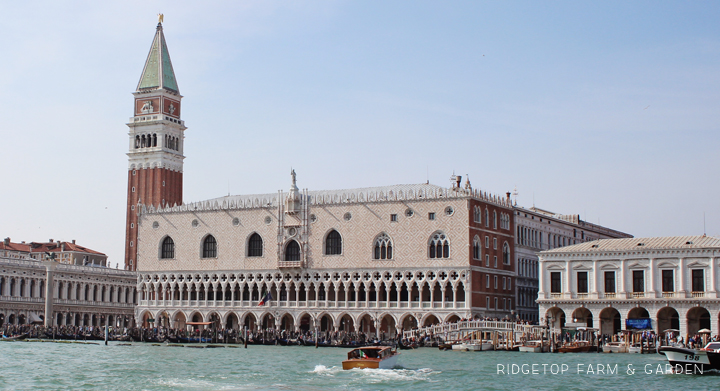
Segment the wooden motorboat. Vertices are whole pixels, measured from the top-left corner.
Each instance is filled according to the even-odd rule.
[[[527,341],[526,343],[519,347],[519,351],[522,352],[541,353],[542,351],[543,345],[543,341],[539,340],[535,340],[533,341]]]
[[[586,341],[578,341],[576,342],[568,343],[558,349],[558,352],[563,353],[572,353],[589,352],[593,346]]]
[[[362,347],[351,350],[348,354],[348,359],[342,362],[343,368],[345,370],[356,368],[391,369],[396,366],[399,354],[389,346],[373,346],[371,347]]]

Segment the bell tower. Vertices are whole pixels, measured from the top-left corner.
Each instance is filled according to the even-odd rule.
[[[125,269],[130,270],[137,270],[138,225],[138,214],[143,206],[165,207],[182,204],[182,185],[184,134],[185,126],[181,116],[181,99],[163,32],[161,21],[157,26],[155,35],[138,85],[134,94],[133,115],[129,123],[128,182],[125,257]]]

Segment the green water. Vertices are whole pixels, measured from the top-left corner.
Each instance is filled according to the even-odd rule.
[[[628,354],[537,354],[513,352],[457,352],[426,348],[401,352],[400,368],[392,370],[342,370],[341,363],[348,349],[331,348],[252,346],[248,348],[223,348],[205,349],[137,344],[130,346],[79,345],[75,344],[28,342],[0,342],[0,389],[70,389],[137,390],[240,390],[253,389],[308,390],[328,389],[369,390],[419,389],[426,390],[465,390],[488,389],[509,390],[542,389],[587,390],[593,389],[622,390],[639,387],[644,390],[669,389],[698,390],[720,390],[720,376],[707,374],[700,376],[657,374],[657,366],[666,364],[663,356]],[[539,374],[498,374],[498,365],[504,365],[510,372],[512,363],[529,370],[534,363]],[[601,363],[606,369],[604,374],[577,373],[577,364],[586,372],[591,364],[595,372]],[[562,370],[564,363],[568,371],[553,374],[551,369]],[[637,371],[628,375],[628,364]],[[614,366],[618,365],[616,373],[607,373]],[[547,364],[547,373],[543,374],[542,364]]]

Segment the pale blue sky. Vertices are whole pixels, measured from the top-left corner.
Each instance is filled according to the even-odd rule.
[[[702,235],[705,212],[708,234],[720,235],[718,132],[720,121],[720,2],[558,2],[316,1],[308,2],[192,1],[48,2],[0,2],[0,102],[3,184],[0,194],[0,235],[18,241],[71,240],[108,254],[113,264],[123,260],[128,144],[126,123],[132,112],[132,97],[153,37],[158,11],[165,14],[164,30],[183,101],[183,118],[186,122],[184,187],[185,202],[231,194],[272,193],[289,187],[289,167],[297,169],[299,186],[315,190],[425,182],[446,186],[453,171],[470,177],[473,185],[500,195],[518,186],[518,203],[573,215],[639,236]]]

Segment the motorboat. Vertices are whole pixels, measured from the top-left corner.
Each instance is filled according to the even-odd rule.
[[[613,341],[615,342],[610,342],[606,344],[602,347],[604,353],[626,353],[628,352],[628,348],[627,344],[623,341]]]
[[[452,345],[452,350],[459,351],[479,351],[483,350],[482,347],[482,342],[476,341],[470,341],[466,342],[463,342]]]
[[[371,346],[353,349],[348,354],[348,359],[342,362],[343,368],[345,370],[356,368],[365,369],[363,368],[378,369],[393,369],[397,364],[399,353],[390,346]]]
[[[528,341],[519,347],[519,351],[522,352],[541,353],[542,351],[543,345],[543,341],[539,340],[536,340],[532,341]]]
[[[587,341],[577,341],[575,342],[567,343],[561,347],[558,348],[558,352],[563,353],[572,353],[589,352],[593,346]]]
[[[628,347],[628,353],[635,353],[639,354],[643,353],[643,347],[641,343],[635,343]]]
[[[659,353],[664,354],[676,372],[681,371],[686,374],[693,373],[701,373],[706,370],[720,370],[720,342],[711,342],[701,349],[694,349],[671,346],[661,346],[658,350]]]

